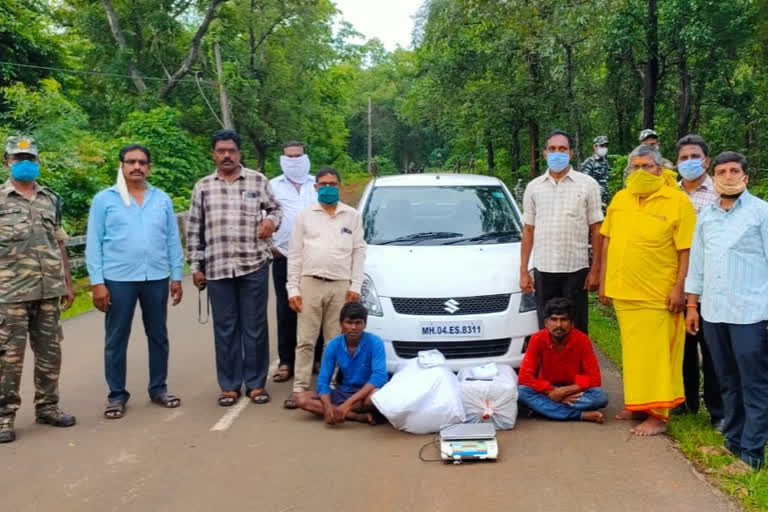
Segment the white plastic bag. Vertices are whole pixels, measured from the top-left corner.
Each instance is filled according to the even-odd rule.
[[[462,402],[466,415],[466,423],[492,422],[497,430],[511,429],[515,426],[518,410],[517,404],[518,394],[518,379],[513,369],[507,365],[497,365],[498,373],[492,377],[480,379],[474,376],[473,368],[465,368],[460,370],[458,376],[461,390]]]
[[[395,428],[417,434],[434,433],[447,426],[464,422],[465,417],[460,394],[458,379],[445,365],[423,368],[419,364],[417,357],[406,363],[372,398],[373,403]]]

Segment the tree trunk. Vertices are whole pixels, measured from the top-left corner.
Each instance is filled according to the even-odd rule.
[[[658,25],[657,0],[648,0],[648,23],[646,29],[646,43],[648,51],[648,56],[645,68],[643,90],[643,129],[653,129],[655,124],[655,107],[659,76],[659,50]]]
[[[511,171],[513,174],[516,173],[520,166],[520,146],[519,135],[520,127],[517,125],[515,125],[512,130],[512,136],[510,153]]]
[[[214,42],[214,52],[216,64],[217,76],[220,100],[220,108],[222,116],[222,120],[223,128],[231,130],[234,128],[230,111],[227,92],[224,83],[222,60],[221,55],[219,41]]]
[[[679,139],[689,133],[691,117],[691,77],[688,70],[687,52],[682,48],[679,66],[678,64],[680,82],[678,115],[677,124],[677,137]]]
[[[534,118],[529,118],[528,122],[529,142],[530,172],[530,178],[533,179],[539,175],[538,154],[538,126]]]
[[[117,14],[112,4],[111,0],[102,0],[110,27],[113,36],[121,52],[129,56],[130,52],[121,28]],[[145,92],[147,88],[132,57],[128,61],[129,72],[134,85],[140,94]]]
[[[486,144],[487,158],[488,170],[495,170],[495,155],[494,146],[492,141],[488,141]]]
[[[188,55],[177,70],[162,89],[158,93],[158,98],[165,98],[178,85],[178,81],[188,73],[192,65],[197,61],[199,54],[199,49],[203,38],[207,32],[211,22],[215,15],[217,6],[230,0],[211,0],[209,4],[205,15],[201,23],[192,39]]]
[[[574,152],[576,159],[575,167],[578,168],[583,157],[581,142],[581,130],[575,96],[573,89],[573,78],[574,74],[573,65],[573,44],[563,44],[565,50],[566,60],[566,90],[569,114],[571,125],[574,130],[574,148],[571,148]]]

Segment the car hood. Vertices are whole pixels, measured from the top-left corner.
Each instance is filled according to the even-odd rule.
[[[435,297],[487,295],[519,292],[519,277],[520,243],[464,246],[382,246],[368,245],[364,272],[372,279],[379,297]]]

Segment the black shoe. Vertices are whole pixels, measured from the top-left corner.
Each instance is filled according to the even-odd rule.
[[[0,443],[9,443],[15,441],[16,437],[15,431],[11,428],[5,428],[0,431]]]
[[[36,421],[39,424],[45,424],[57,427],[70,427],[76,424],[76,419],[74,416],[67,414],[58,409],[50,412],[37,414]]]
[[[722,434],[723,432],[724,423],[724,419],[716,419],[711,421],[712,426],[715,431]]]

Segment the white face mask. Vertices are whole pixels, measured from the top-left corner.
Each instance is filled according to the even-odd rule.
[[[308,155],[302,155],[298,157],[290,157],[283,155],[280,158],[280,165],[283,172],[290,181],[300,184],[304,183],[308,179],[310,168],[310,161]]]
[[[597,151],[595,152],[601,157],[605,157],[608,151],[608,148],[606,147],[598,147]]]

